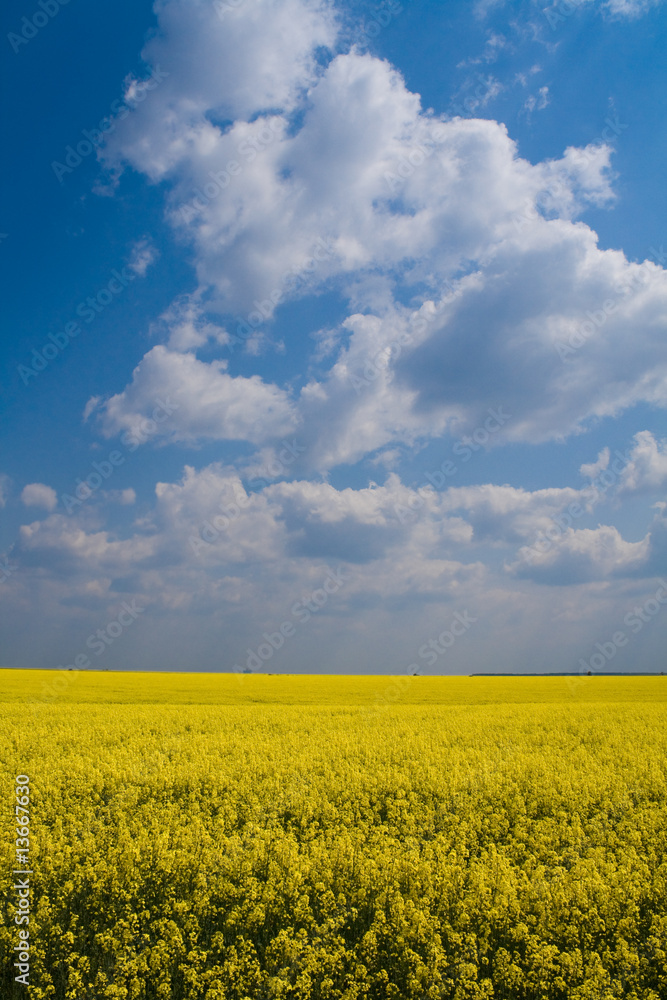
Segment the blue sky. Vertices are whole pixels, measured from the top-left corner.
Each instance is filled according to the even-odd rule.
[[[5,135],[10,136],[0,248],[8,276],[3,340],[0,576],[3,664],[24,667],[82,666],[139,669],[462,673],[476,671],[660,670],[667,622],[667,524],[665,193],[665,4],[659,0],[582,0],[578,3],[328,3],[323,0],[231,0],[85,4],[45,2],[4,8]]]

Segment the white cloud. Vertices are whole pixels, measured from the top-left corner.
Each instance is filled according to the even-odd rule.
[[[662,491],[667,484],[667,439],[658,442],[649,431],[641,431],[634,436],[635,444],[630,453],[630,460],[622,472],[618,490],[618,494],[637,493],[646,493]]]
[[[467,118],[473,116],[478,110],[486,108],[501,93],[505,90],[505,86],[492,75],[485,76],[478,72],[473,76],[469,77],[465,80],[454,98],[452,105],[452,113]],[[481,57],[469,61],[472,66],[488,57],[487,61],[493,61],[497,53],[487,48]],[[463,67],[465,62],[458,66]]]
[[[279,504],[279,519],[284,522],[289,534],[288,551],[293,555],[334,559],[338,558],[353,564],[364,564],[387,556],[389,550],[403,547],[414,529],[397,515],[410,494],[395,476],[391,476],[385,486],[358,490],[346,489],[339,491],[329,485],[304,482],[281,483],[267,488],[266,495],[273,502]],[[446,540],[462,542],[468,539],[470,532],[460,519],[442,517],[423,526],[415,534],[428,532],[435,550]],[[424,499],[425,507],[436,513],[438,505],[436,495]]]
[[[136,242],[132,247],[128,261],[128,266],[133,272],[141,277],[144,277],[148,269],[157,258],[159,253],[151,239],[146,237]]]
[[[4,508],[6,504],[11,481],[9,476],[5,474],[0,474],[0,509]]]
[[[199,282],[217,292],[216,306],[223,311],[238,311],[245,318],[260,306],[268,317],[274,309],[270,301],[303,293],[308,287],[318,287],[333,274],[353,272],[370,265],[388,266],[414,253],[420,233],[405,217],[395,216],[385,207],[392,194],[383,175],[399,162],[405,144],[410,153],[419,99],[407,92],[400,77],[386,65],[368,56],[342,55],[333,60],[311,92],[302,129],[292,137],[285,119],[272,118],[236,123],[205,156],[191,157],[172,200],[171,219],[187,238],[195,241]],[[190,218],[194,190],[216,190],[210,174],[226,177],[225,170],[230,161],[239,167],[225,189],[205,203],[200,199],[195,218]],[[314,267],[307,262],[315,256]]]
[[[518,576],[531,579],[537,582],[559,585],[567,585],[594,581],[614,576],[627,576],[636,574],[647,562],[650,551],[650,539],[648,535],[640,542],[626,542],[614,526],[600,525],[594,529],[579,529],[567,528],[557,540],[543,553],[538,553],[532,548],[520,549],[518,562],[509,568]]]
[[[524,109],[530,113],[535,110],[542,110],[550,104],[549,97],[549,87],[545,85],[540,88],[537,93],[529,96],[524,103]]]
[[[193,444],[202,439],[262,441],[288,434],[294,429],[295,419],[292,406],[286,393],[275,386],[264,383],[259,376],[233,378],[225,372],[226,362],[203,363],[190,353],[175,353],[159,345],[148,353],[134,370],[132,381],[122,393],[113,396],[102,405],[102,426],[106,437],[132,430],[151,417],[151,413],[165,396],[167,402],[155,431],[164,440]]]
[[[612,149],[607,143],[595,141],[582,148],[568,147],[560,160],[545,161],[542,167],[546,185],[540,202],[546,209],[557,213],[560,217],[571,218],[579,214],[589,203],[598,207],[607,207],[614,201],[615,197],[611,184],[612,176],[610,164]]]
[[[230,343],[230,337],[225,329],[207,320],[200,302],[190,295],[184,295],[178,297],[151,327],[150,334],[165,341],[168,348],[175,351],[189,352],[203,346],[209,342],[224,345]]]
[[[429,337],[402,357],[395,370],[398,384],[417,393],[413,409],[436,415],[452,410],[466,416],[468,424],[487,404],[502,402],[515,417],[506,429],[505,440],[542,441],[562,438],[582,430],[591,418],[617,415],[641,400],[665,407],[667,403],[667,346],[659,332],[667,314],[667,277],[660,267],[629,264],[618,251],[598,251],[594,234],[582,226],[558,221],[537,224],[532,233],[499,248],[476,284],[472,283],[442,316]]]
[[[18,541],[13,551],[15,558],[28,572],[37,565],[46,576],[60,581],[65,593],[72,587],[77,588],[82,580],[94,581],[107,587],[111,576],[125,571],[133,564],[140,565],[149,561],[157,547],[156,539],[138,535],[125,540],[119,540],[106,530],[92,528],[85,517],[77,518],[59,514],[52,514],[44,520],[21,526]]]
[[[457,64],[457,68],[464,68],[470,65],[478,65],[484,62],[489,63],[495,62],[501,52],[507,48],[508,42],[506,37],[493,31],[487,32],[484,49],[481,55],[477,57],[471,57]]]
[[[97,410],[102,398],[99,396],[93,396],[87,401],[82,414],[83,423],[87,422],[91,415]]]
[[[580,466],[580,470],[581,475],[590,480],[594,480],[600,472],[608,468],[610,457],[610,451],[608,447],[604,447],[600,452],[596,461],[592,463],[585,463]]]
[[[659,326],[667,312],[667,280],[661,268],[629,264],[621,252],[599,250],[594,232],[574,218],[588,206],[612,203],[610,147],[598,141],[582,149],[567,148],[562,158],[533,165],[520,158],[503,125],[487,120],[439,120],[420,111],[418,96],[408,92],[400,75],[379,59],[353,52],[338,55],[318,74],[304,54],[300,89],[291,87],[293,103],[310,87],[299,127],[291,127],[277,100],[271,113],[256,96],[254,112],[267,112],[248,123],[246,78],[227,84],[229,110],[241,116],[224,131],[205,117],[220,103],[219,80],[174,56],[170,87],[197,93],[184,118],[174,113],[166,127],[157,104],[144,103],[134,114],[157,135],[179,140],[169,204],[171,222],[194,245],[199,285],[195,298],[164,319],[162,335],[173,350],[191,350],[241,332],[247,343],[254,327],[271,319],[277,303],[322,287],[335,276],[346,278],[360,309],[342,327],[353,332],[325,375],[313,380],[303,394],[298,408],[318,456],[313,466],[323,469],[400,440],[441,434],[457,420],[468,427],[491,405],[503,402],[517,417],[507,435],[512,440],[541,441],[579,432],[590,419],[617,414],[642,400],[662,406],[666,400],[667,358]],[[427,336],[416,338],[363,398],[351,398],[348,375],[367,347],[376,353],[411,311],[390,302],[394,285],[425,284],[436,311]],[[180,17],[175,2],[160,8],[170,27],[155,49],[182,52],[170,34]],[[200,303],[206,294],[208,307],[237,316],[222,328],[202,315]],[[376,294],[365,280],[370,273],[387,277],[384,306],[378,315]],[[154,178],[156,172],[126,143],[123,155]],[[311,9],[313,40],[329,16]],[[221,424],[206,422],[205,435],[214,437]],[[239,9],[235,32],[250,14]],[[202,141],[185,141],[195,126]],[[198,32],[205,14],[197,6]],[[335,350],[335,334],[330,334],[327,348]],[[458,281],[462,269],[469,271],[468,281]],[[225,49],[216,28],[211,37]]]
[[[116,135],[110,139],[103,157],[108,165],[115,166],[127,162],[156,181],[190,156],[205,155],[220,141],[221,129],[213,121],[248,120],[254,113],[278,109],[290,112],[317,72],[315,53],[319,46],[330,47],[335,43],[336,29],[331,7],[325,0],[254,0],[227,12],[224,18],[219,17],[212,3],[196,0],[186,3],[175,0],[160,0],[156,5],[160,28],[141,53],[146,62],[168,74],[148,100],[138,106]]]
[[[602,5],[614,15],[632,19],[640,16],[647,12],[651,8],[660,4],[664,0],[606,0]]]
[[[136,491],[132,488],[127,488],[120,490],[111,490],[103,491],[104,498],[109,501],[124,506],[133,505],[136,501]]]
[[[582,202],[607,198],[605,146],[574,164],[570,150],[563,161],[533,168],[519,158],[503,127],[494,122],[466,121],[443,122],[419,112],[419,96],[408,92],[399,73],[377,58],[352,52],[338,55],[318,76],[306,71],[301,80],[301,94],[309,86],[301,127],[294,130],[280,100],[273,103],[274,112],[256,102],[252,123],[243,114],[223,130],[210,123],[221,96],[218,75],[202,76],[191,60],[178,62],[180,41],[161,41],[175,61],[171,77],[132,116],[152,157],[165,141],[178,145],[178,160],[159,169],[141,159],[126,131],[112,137],[107,156],[128,160],[155,180],[172,167],[173,187],[169,204],[171,222],[195,245],[200,284],[218,293],[217,306],[246,314],[273,294],[288,293],[286,274],[312,255],[319,239],[333,247],[332,257],[316,270],[309,284],[317,285],[336,272],[348,273],[369,266],[392,269],[436,252],[440,273],[458,269],[463,260],[477,257],[498,240],[498,225],[513,221],[527,203],[554,188],[555,183],[576,188],[566,207],[570,215]],[[165,116],[163,104],[172,88],[189,94],[197,82],[197,99],[187,103],[187,113]],[[203,64],[214,39],[223,65],[227,44],[215,28],[203,44]],[[244,88],[244,77],[226,83],[229,102]],[[251,64],[256,66],[263,35],[253,44]],[[238,10],[238,23],[250,15],[250,4]],[[426,149],[426,162],[414,170],[411,166]],[[172,18],[178,6],[174,3],[163,8]],[[443,236],[453,252],[443,257]],[[411,173],[404,181],[400,174],[406,166]]]
[[[478,486],[454,487],[447,490],[442,499],[442,506],[445,511],[460,511],[474,530],[474,540],[498,545],[511,544],[533,538],[550,524],[553,518],[571,503],[580,500],[580,491],[570,488],[558,488],[530,491],[505,485],[484,484]]]
[[[627,543],[611,526],[565,533],[561,544],[531,568],[516,566],[513,577],[476,561],[477,546],[502,536],[510,551],[544,514],[568,499],[572,491],[515,491],[491,485],[417,494],[391,475],[384,486],[354,490],[303,481],[276,483],[249,494],[235,469],[213,464],[199,472],[187,467],[180,482],[158,484],[153,509],[143,513],[124,538],[98,524],[102,508],[25,524],[10,555],[15,569],[6,599],[25,642],[25,625],[38,594],[44,622],[66,623],[72,646],[57,652],[46,624],[42,632],[51,645],[46,650],[31,636],[28,648],[53,665],[56,656],[70,657],[83,648],[86,635],[115,616],[122,600],[135,599],[144,610],[141,626],[119,644],[119,662],[150,649],[151,661],[167,668],[183,668],[181,657],[197,652],[197,667],[229,669],[285,620],[294,620],[293,606],[322,584],[327,570],[343,569],[345,583],[320,616],[314,615],[272,667],[279,670],[352,669],[400,670],[414,660],[421,645],[444,628],[455,611],[467,611],[478,620],[467,641],[439,670],[520,669],[524,663],[548,669],[570,669],[591,633],[608,630],[599,622],[624,615],[632,598],[623,596],[633,577],[646,576],[647,558],[664,559],[666,533],[659,517],[651,530],[651,542]],[[396,515],[397,504],[416,510],[415,519],[402,522]],[[551,586],[535,589],[534,580]]]
[[[312,381],[302,393],[300,406],[316,467],[324,470],[338,463],[355,461],[372,451],[398,441],[407,442],[475,428],[491,406],[502,405],[513,417],[491,445],[512,441],[546,441],[579,432],[593,418],[617,415],[641,400],[664,406],[667,402],[667,349],[659,330],[667,311],[667,279],[661,267],[629,264],[618,251],[598,251],[594,235],[586,227],[541,220],[521,240],[506,240],[483,268],[419,311],[385,307],[383,315],[357,314],[342,324],[347,336],[327,377]]]
[[[33,483],[25,486],[22,491],[21,496],[21,500],[25,506],[34,507],[41,507],[50,511],[54,510],[58,501],[56,491],[47,485],[39,483]]]

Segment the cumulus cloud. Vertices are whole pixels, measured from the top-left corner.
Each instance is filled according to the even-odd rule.
[[[159,30],[142,53],[149,65],[166,67],[165,80],[110,139],[104,157],[116,168],[127,162],[156,181],[169,176],[168,216],[177,231],[193,245],[199,285],[195,292],[176,301],[151,331],[168,345],[150,352],[134,373],[133,383],[104,405],[104,428],[111,434],[143,414],[150,391],[178,391],[180,410],[165,433],[169,440],[238,439],[268,445],[271,437],[297,427],[307,450],[305,465],[324,473],[385,448],[473,428],[490,405],[504,405],[514,416],[501,440],[539,442],[581,432],[592,419],[615,415],[643,400],[661,406],[667,401],[667,356],[661,330],[667,315],[667,281],[662,267],[629,263],[620,251],[600,251],[594,231],[576,219],[587,207],[613,204],[611,146],[598,140],[581,149],[568,147],[561,157],[533,164],[520,157],[505,127],[494,121],[440,117],[422,110],[420,100],[387,62],[355,50],[333,54],[337,31],[332,7],[315,0],[268,1],[226,9],[222,20],[210,5],[166,0],[158,5]],[[356,309],[319,346],[331,360],[329,371],[318,371],[294,400],[280,387],[227,375],[223,361],[198,361],[193,352],[207,345],[222,348],[249,334],[288,299],[320,290],[336,278]],[[242,399],[256,402],[253,424]],[[211,308],[227,317],[222,324],[208,318]]]
[[[54,510],[58,501],[56,491],[47,485],[39,483],[32,483],[25,486],[22,491],[21,495],[21,499],[24,505],[30,507],[41,507],[50,511]]]
[[[231,18],[228,36],[221,37],[213,10],[189,4],[184,35],[201,54],[203,69],[177,56],[184,39],[171,37],[181,15],[175,1],[158,9],[164,33],[144,54],[147,60],[170,59],[170,79],[129,117],[142,135],[139,151],[126,130],[111,137],[105,156],[129,163],[156,179],[171,171],[173,183],[169,206],[172,223],[195,245],[200,283],[218,292],[218,306],[249,313],[255,303],[284,290],[285,274],[310,255],[319,238],[334,247],[332,258],[312,279],[317,285],[336,272],[347,273],[367,266],[393,268],[453,245],[445,260],[455,268],[484,252],[498,236],[498,227],[516,217],[525,204],[561,184],[568,213],[590,200],[599,202],[609,198],[607,147],[584,151],[578,162],[570,149],[562,161],[531,167],[519,158],[503,127],[494,122],[442,121],[420,111],[419,95],[409,93],[400,75],[383,61],[354,51],[339,54],[316,73],[297,58],[283,74],[301,73],[295,97],[302,115],[300,128],[290,124],[290,104],[283,95],[264,105],[260,90],[250,100],[246,85],[248,70],[227,79],[227,49],[236,44],[233,59],[250,37],[234,38],[234,31],[253,31],[253,58],[245,62],[257,68],[265,35],[255,25],[256,5],[241,5]],[[321,28],[331,18],[324,8],[310,5],[296,38],[304,53],[311,44],[310,61],[321,40]],[[153,158],[167,141],[176,151],[160,168],[140,155],[144,149]],[[272,30],[271,17],[281,20],[291,4],[265,3],[260,5]],[[169,94],[195,94],[177,111]],[[206,39],[191,36],[202,28],[205,16],[211,21]],[[226,112],[219,111],[221,93],[226,94]],[[224,128],[213,123],[221,116],[229,119]],[[209,70],[215,45],[215,72]]]
[[[251,639],[258,601],[266,614],[278,613],[319,581],[327,567],[348,566],[350,584],[343,601],[346,619],[353,622],[360,601],[367,607],[380,607],[386,600],[411,603],[417,595],[428,603],[451,603],[455,590],[479,578],[482,568],[477,562],[466,566],[452,554],[452,548],[470,534],[460,519],[435,516],[426,523],[402,525],[393,514],[395,504],[409,493],[395,477],[385,488],[338,491],[328,485],[297,482],[270,485],[255,493],[248,493],[236,470],[215,464],[199,472],[187,466],[180,482],[157,484],[155,505],[147,515],[142,516],[124,539],[95,524],[90,511],[70,517],[55,514],[43,521],[22,526],[13,555],[20,566],[21,584],[29,586],[38,567],[41,581],[68,582],[59,597],[90,604],[93,584],[98,608],[105,609],[122,593],[134,593],[156,613],[177,608],[179,614],[196,614],[206,609],[228,622],[245,602],[246,630]]]
[[[422,565],[429,578],[428,562],[455,564],[453,549],[470,541],[471,529],[459,515],[448,515],[435,491],[421,500],[427,516],[421,522],[401,520],[396,514],[401,504],[411,505],[415,492],[407,488],[392,474],[384,486],[338,490],[328,484],[297,481],[270,484],[250,493],[237,470],[216,463],[200,471],[186,465],[181,481],[157,484],[154,508],[136,523],[133,536],[121,540],[95,523],[89,511],[73,517],[55,514],[44,520],[22,526],[16,553],[26,564],[33,565],[39,552],[41,565],[60,570],[65,564],[76,571],[105,576],[149,571],[158,565],[166,569],[233,567],[235,574],[275,573],[321,565],[328,560],[362,565],[383,563],[389,558],[414,559],[413,576]],[[407,592],[406,582],[394,577],[390,590],[396,594]],[[378,577],[378,584],[386,591],[387,582]]]
[[[442,505],[444,510],[461,512],[473,529],[475,540],[482,540],[496,545],[511,544],[534,538],[538,532],[548,527],[554,517],[571,503],[578,501],[581,497],[580,491],[570,488],[556,488],[533,491],[503,485],[484,484],[476,486],[450,488],[443,496]]]
[[[140,565],[148,559],[155,549],[156,543],[154,539],[136,536],[122,541],[114,537],[109,531],[92,527],[83,519],[77,519],[58,514],[51,514],[47,519],[21,526],[18,541],[12,553],[20,564],[28,570],[39,566],[48,577],[71,580],[74,584],[82,578],[103,580],[133,562]]]
[[[506,241],[482,270],[452,283],[442,296],[414,311],[386,306],[380,314],[356,314],[345,320],[343,341],[328,376],[311,382],[301,394],[300,409],[321,468],[359,459],[363,454],[397,441],[407,442],[475,428],[491,406],[503,405],[513,418],[492,442],[557,440],[580,431],[596,417],[617,415],[641,399],[664,406],[667,401],[667,353],[659,331],[667,313],[667,281],[662,269],[652,264],[632,265],[617,251],[598,251],[594,234],[585,227],[541,220],[529,236]],[[635,333],[632,342],[626,333],[631,327]]]
[[[150,332],[153,337],[163,340],[170,350],[185,352],[195,350],[209,343],[224,345],[230,343],[230,336],[225,329],[207,319],[202,305],[195,296],[185,294],[178,297],[151,327]]]
[[[290,433],[295,423],[293,409],[287,394],[276,386],[264,383],[259,376],[233,377],[226,373],[226,361],[203,363],[190,353],[176,353],[158,344],[147,354],[134,371],[132,381],[123,392],[111,397],[102,407],[102,426],[107,437],[135,428],[168,398],[156,431],[165,440],[191,444],[203,439],[261,441]]]
[[[589,479],[594,480],[600,472],[607,469],[610,461],[610,449],[605,446],[600,452],[596,461],[592,463],[583,463],[580,467],[580,471],[581,475]]]
[[[517,553],[517,561],[506,566],[514,577],[554,585],[586,583],[647,573],[663,549],[664,519],[660,513],[641,542],[626,542],[614,526],[600,525],[594,529],[565,528],[543,551],[527,544],[568,505],[582,501],[583,492],[568,488],[531,491],[490,484],[436,490],[409,488],[392,472],[384,485],[355,490],[302,480],[267,483],[252,493],[237,469],[216,464],[199,471],[187,466],[181,482],[157,484],[154,509],[136,523],[137,534],[123,541],[87,522],[53,515],[45,521],[23,526],[18,553],[30,566],[39,552],[41,564],[83,573],[88,562],[103,577],[134,575],[144,581],[158,567],[183,581],[189,572],[224,568],[238,579],[256,580],[258,573],[308,574],[311,566],[337,560],[357,568],[409,564],[411,588],[421,572],[427,582],[442,562],[451,567],[476,566],[476,554],[484,545]],[[365,576],[366,600],[390,591],[381,575]],[[391,594],[408,596],[410,588],[392,576]],[[118,497],[119,502],[130,502],[134,497]],[[431,584],[417,589],[427,592]]]
[[[588,205],[607,206],[614,200],[609,144],[597,141],[582,149],[568,147],[560,158],[533,164],[520,157],[504,126],[489,120],[439,118],[424,110],[389,63],[354,50],[317,62],[314,52],[336,36],[330,9],[316,3],[302,6],[307,15],[286,48],[294,57],[288,68],[280,54],[251,81],[246,68],[237,78],[212,72],[213,50],[223,56],[232,44],[243,46],[254,31],[254,67],[267,37],[251,4],[230,12],[229,37],[220,35],[213,11],[195,3],[185,26],[180,6],[173,0],[158,7],[161,31],[144,53],[149,62],[169,59],[170,78],[132,114],[147,143],[119,132],[105,155],[130,163],[153,179],[171,176],[168,213],[176,230],[193,245],[199,285],[193,299],[176,304],[157,332],[173,351],[195,351],[206,343],[226,344],[240,335],[257,350],[252,329],[270,321],[278,305],[338,282],[357,308],[327,342],[333,365],[304,388],[296,410],[312,443],[313,467],[324,470],[395,442],[442,435],[454,424],[471,428],[489,405],[504,403],[515,415],[507,440],[539,442],[581,432],[590,420],[619,413],[641,401],[663,406],[667,399],[667,350],[661,330],[667,315],[667,278],[659,266],[630,264],[620,251],[600,251],[595,233],[576,219]],[[367,392],[351,394],[349,376],[390,346],[411,315],[430,310],[429,328],[407,342],[399,358],[396,350]],[[289,3],[260,5],[281,38]],[[202,67],[183,57],[185,37],[202,52]],[[228,436],[220,420],[204,420],[201,434]],[[225,320],[212,322],[202,310],[203,297]],[[216,361],[201,377],[218,384],[222,377]],[[381,307],[370,275],[386,279]],[[197,435],[197,421],[189,421],[188,438]]]
[[[166,76],[148,100],[137,106],[120,134],[109,141],[103,158],[112,167],[128,163],[157,181],[191,155],[207,154],[221,137],[222,129],[214,121],[247,120],[256,112],[280,109],[289,113],[317,73],[316,49],[334,45],[337,31],[331,6],[324,0],[259,0],[228,9],[222,18],[213,4],[201,0],[185,3],[174,0],[161,0],[156,5],[160,28],[143,49],[142,56],[149,65],[160,67]]]
[[[279,517],[288,531],[288,549],[291,554],[311,557],[341,558],[348,562],[364,564],[387,556],[390,549],[403,547],[413,530],[401,512],[411,510],[405,505],[414,494],[406,490],[395,475],[389,477],[386,485],[357,490],[345,489],[340,491],[327,484],[303,482],[281,483],[267,489],[266,494],[272,502],[279,504]],[[433,519],[427,529],[435,549],[443,551],[443,544],[467,540],[470,533],[463,520],[441,516]],[[433,514],[437,514],[438,503],[435,495],[422,499],[421,504]]]
[[[11,557],[15,569],[8,598],[20,621],[39,593],[45,616],[78,623],[83,636],[116,614],[120,602],[134,597],[145,612],[135,638],[124,639],[123,658],[147,642],[163,666],[184,667],[177,657],[196,647],[199,667],[229,668],[285,620],[294,620],[292,608],[322,583],[328,571],[343,573],[344,586],[319,617],[315,615],[275,668],[312,669],[314,661],[338,669],[353,667],[392,670],[411,663],[420,645],[441,630],[454,611],[469,611],[477,620],[478,633],[444,669],[517,669],[517,657],[529,657],[535,632],[535,649],[547,669],[562,669],[578,651],[588,618],[600,615],[600,584],[614,588],[623,608],[622,582],[654,570],[667,551],[664,517],[659,514],[645,540],[627,543],[611,525],[566,532],[560,543],[531,567],[519,567],[509,576],[478,561],[479,547],[491,542],[512,551],[548,513],[569,499],[572,491],[523,491],[491,486],[453,488],[444,492],[411,490],[392,474],[384,485],[355,490],[301,480],[274,483],[252,493],[235,468],[214,464],[199,471],[187,466],[180,481],[157,484],[154,504],[121,536],[96,521],[103,511],[82,511],[70,517],[56,514],[22,527]],[[545,634],[555,628],[561,638],[545,652]],[[545,584],[546,596],[536,593],[534,582]],[[569,620],[567,637],[562,636],[562,619]],[[563,585],[578,588],[576,599]],[[405,637],[396,642],[397,624]]]
[[[662,269],[650,264],[632,265],[617,251],[598,251],[594,234],[585,227],[556,220],[539,224],[531,233],[500,248],[476,284],[471,283],[425,341],[406,354],[395,368],[401,383],[417,392],[415,408],[436,415],[448,407],[471,417],[490,400],[497,401],[497,385],[503,385],[503,402],[516,417],[507,429],[507,439],[534,442],[562,438],[582,430],[592,418],[617,415],[641,400],[663,406],[667,405],[667,349],[659,333],[667,313],[667,277]]]
[[[109,501],[124,506],[133,505],[136,501],[136,491],[132,488],[127,488],[120,490],[111,490],[103,491],[104,498]]]
[[[658,440],[648,431],[640,431],[634,437],[635,444],[630,453],[630,459],[623,470],[618,490],[618,494],[631,493],[649,493],[663,490],[667,482],[667,439]]]
[[[519,551],[520,560],[511,568],[517,576],[548,584],[565,585],[584,583],[616,576],[630,576],[646,566],[650,551],[650,539],[648,535],[639,542],[626,542],[614,526],[600,525],[594,529],[581,529],[567,528],[559,538],[543,553],[538,553],[534,549],[523,549]]]

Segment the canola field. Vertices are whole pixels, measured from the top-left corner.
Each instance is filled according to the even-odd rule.
[[[288,1000],[616,1000],[665,1000],[667,993],[667,684],[666,678],[470,678],[286,677],[75,673],[54,686],[51,673],[0,671],[2,869],[0,921],[1,997],[35,1000]],[[16,983],[15,777],[30,777],[30,985]]]

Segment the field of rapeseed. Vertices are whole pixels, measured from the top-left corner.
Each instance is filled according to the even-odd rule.
[[[498,1000],[663,1000],[667,995],[667,685],[663,679],[416,679],[397,685],[388,678],[226,678],[77,675],[51,695],[41,691],[45,676],[1,672],[0,703],[3,844],[0,923],[1,995],[8,1000],[238,1000],[260,998],[315,1000],[483,998]],[[14,784],[17,773],[30,778],[30,986],[15,982]]]

